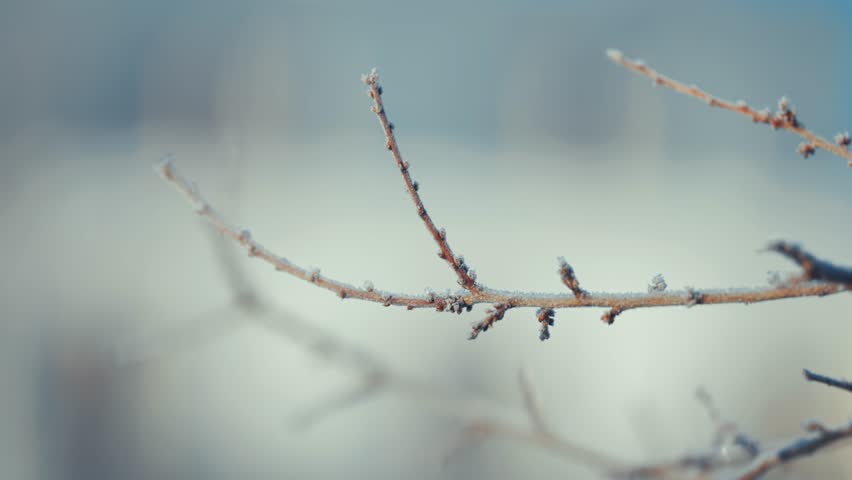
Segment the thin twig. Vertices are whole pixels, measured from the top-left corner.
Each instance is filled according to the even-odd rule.
[[[849,133],[838,134],[835,138],[835,144],[806,129],[789,106],[787,99],[783,97],[778,102],[778,110],[774,115],[768,109],[757,111],[742,101],[732,102],[722,99],[704,91],[694,85],[687,85],[678,81],[665,76],[650,68],[640,61],[627,58],[619,50],[607,50],[607,56],[616,63],[633,71],[648,77],[652,79],[656,85],[664,86],[677,92],[700,100],[712,107],[716,107],[738,113],[751,118],[754,123],[762,123],[770,125],[774,129],[784,129],[792,132],[807,140],[798,147],[798,152],[806,157],[814,153],[816,148],[824,149],[846,160],[852,167],[852,153],[849,149]]]
[[[458,282],[462,287],[472,292],[479,291],[475,274],[466,264],[462,256],[455,256],[446,238],[446,230],[437,228],[427,211],[418,191],[418,183],[412,180],[409,170],[409,163],[403,160],[394,133],[394,126],[388,119],[382,99],[383,90],[378,81],[378,74],[374,68],[369,74],[363,76],[362,80],[368,87],[368,95],[373,99],[374,103],[371,109],[377,116],[386,137],[386,147],[391,153],[401,173],[407,189],[420,217],[428,230],[440,248],[439,257],[445,260],[458,276]]]
[[[806,380],[820,383],[847,391],[852,392],[852,382],[845,380],[841,380],[815,373],[807,369],[803,369],[803,373]]]
[[[523,398],[525,410],[526,410],[531,424],[535,429],[543,434],[551,435],[550,429],[547,426],[544,415],[536,394],[532,385],[524,370],[519,370],[518,379],[521,392]]]

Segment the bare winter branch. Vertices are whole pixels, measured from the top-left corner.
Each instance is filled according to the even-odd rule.
[[[247,230],[241,230],[229,224],[203,197],[195,186],[180,174],[170,160],[166,160],[156,167],[161,176],[189,199],[198,213],[221,234],[240,244],[251,257],[258,258],[272,265],[276,269],[333,292],[342,298],[353,298],[381,304],[387,306],[404,306],[410,309],[419,308],[434,308],[439,311],[463,312],[478,304],[510,305],[514,308],[527,307],[550,309],[590,307],[605,307],[622,311],[639,308],[705,305],[739,303],[748,304],[789,298],[823,296],[847,291],[847,284],[808,281],[787,285],[751,288],[703,290],[699,293],[692,289],[685,291],[657,291],[645,293],[606,293],[588,292],[578,298],[575,294],[546,294],[531,292],[513,292],[484,288],[464,293],[439,295],[434,293],[426,295],[414,295],[381,291],[369,286],[359,288],[322,275],[318,270],[305,269],[270,251],[255,240]],[[477,334],[486,329],[478,328]],[[495,321],[486,322],[490,326]]]
[[[629,59],[620,50],[607,50],[607,55],[611,60],[620,65],[652,79],[656,85],[664,86],[682,94],[693,97],[706,103],[710,106],[742,114],[752,119],[753,123],[762,123],[770,125],[774,129],[784,129],[792,132],[804,138],[807,142],[800,144],[797,151],[806,158],[814,153],[817,148],[824,149],[846,160],[852,167],[852,152],[848,151],[849,139],[848,134],[838,134],[835,138],[835,144],[819,136],[805,128],[798,118],[794,110],[790,109],[788,100],[783,96],[778,103],[778,110],[773,115],[769,109],[757,111],[742,101],[732,102],[722,99],[704,91],[694,85],[687,85],[663,75],[645,65],[642,61]]]
[[[582,289],[573,268],[563,258],[559,258],[561,279],[572,294],[545,294],[534,292],[511,292],[487,288],[476,283],[475,276],[465,263],[463,257],[454,255],[446,239],[446,232],[436,227],[427,212],[409,172],[409,164],[402,159],[392,126],[387,117],[377,74],[373,71],[363,77],[373,102],[372,110],[376,113],[385,134],[387,145],[393,156],[420,217],[441,249],[439,254],[457,274],[459,284],[465,289],[458,293],[413,295],[376,290],[371,284],[359,288],[322,275],[318,269],[309,270],[294,264],[265,248],[253,239],[248,230],[240,230],[230,225],[201,195],[195,186],[178,172],[170,160],[163,161],[157,168],[162,177],[189,198],[198,213],[221,234],[237,242],[245,248],[250,256],[260,258],[277,269],[333,292],[342,299],[352,298],[379,303],[385,306],[404,306],[409,309],[428,308],[456,313],[469,312],[474,305],[485,303],[496,306],[483,320],[474,325],[470,337],[474,338],[500,320],[508,308],[535,307],[546,313],[558,308],[603,307],[609,309],[601,316],[604,322],[611,324],[618,315],[629,309],[670,306],[687,306],[736,303],[753,303],[787,298],[828,295],[846,291],[852,283],[852,270],[838,267],[816,258],[793,245],[781,242],[771,245],[770,249],[796,261],[805,270],[800,280],[790,284],[756,288],[667,291],[665,282],[661,276],[655,277],[653,286],[640,293],[594,293]],[[616,54],[610,55],[641,72],[648,72],[664,84],[680,85]],[[541,328],[539,339],[549,339],[553,314],[547,314],[544,319],[537,315]],[[784,100],[779,106],[788,117],[781,125],[796,124]],[[700,98],[713,98],[702,92]],[[714,99],[711,104],[721,102]]]

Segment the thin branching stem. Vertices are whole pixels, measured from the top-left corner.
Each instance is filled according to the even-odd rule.
[[[852,422],[836,428],[828,428],[817,422],[809,422],[804,426],[811,434],[795,440],[758,461],[745,472],[738,477],[739,480],[755,480],[762,477],[770,471],[782,465],[811,455],[841,440],[852,438]]]
[[[395,137],[393,124],[389,120],[382,99],[383,90],[378,81],[378,74],[374,68],[369,74],[363,76],[362,80],[368,87],[368,94],[374,103],[371,109],[377,116],[383,130],[386,140],[386,147],[391,153],[400,171],[407,189],[422,221],[440,248],[439,257],[445,260],[457,275],[459,284],[463,288],[472,292],[476,292],[481,289],[476,283],[475,275],[466,265],[462,256],[455,256],[446,238],[446,230],[437,228],[427,210],[418,192],[418,184],[412,180],[409,169],[409,163],[403,160]]]
[[[322,288],[336,293],[339,297],[358,299],[390,306],[403,306],[409,308],[434,308],[440,311],[451,310],[461,312],[463,308],[479,304],[507,305],[513,308],[526,307],[553,309],[588,307],[604,307],[622,312],[630,309],[673,306],[685,306],[740,303],[747,304],[799,297],[819,297],[847,291],[847,285],[814,281],[803,281],[788,285],[735,289],[722,289],[674,291],[626,293],[588,292],[578,297],[575,293],[547,294],[532,292],[511,292],[481,287],[478,291],[464,291],[454,294],[439,294],[415,295],[382,291],[371,287],[359,288],[320,274],[318,270],[303,268],[272,252],[256,241],[247,230],[241,230],[231,225],[209,204],[190,181],[183,177],[170,160],[166,160],[157,167],[161,176],[187,197],[196,209],[197,213],[209,223],[221,234],[240,244],[249,254],[270,264],[277,270],[287,273]],[[832,265],[824,261],[819,261],[818,265]],[[820,269],[811,273],[818,276]]]
[[[743,101],[731,102],[715,96],[694,85],[687,85],[657,72],[638,60],[629,59],[617,50],[608,50],[607,54],[610,59],[622,66],[652,79],[656,85],[664,86],[682,94],[693,97],[706,103],[710,106],[738,113],[750,118],[756,123],[762,123],[770,125],[774,129],[783,129],[795,133],[807,141],[798,147],[798,152],[806,157],[814,153],[817,147],[845,159],[852,167],[852,153],[849,149],[849,137],[848,133],[837,135],[833,143],[809,131],[798,119],[794,111],[790,109],[787,99],[782,97],[779,101],[778,110],[774,115],[768,109],[756,110]]]
[[[239,243],[252,256],[262,259],[277,269],[336,293],[341,298],[353,298],[391,306],[404,306],[409,309],[427,308],[458,313],[470,310],[475,304],[493,304],[485,319],[473,325],[470,337],[474,338],[500,320],[508,309],[519,307],[535,307],[548,314],[537,318],[541,325],[540,339],[544,340],[550,337],[549,327],[553,325],[553,309],[585,307],[603,307],[607,309],[601,317],[605,323],[612,324],[617,316],[630,309],[654,307],[742,303],[746,304],[798,297],[823,296],[846,291],[852,282],[852,269],[842,268],[817,258],[795,245],[782,242],[771,244],[769,249],[785,256],[798,264],[804,271],[796,280],[782,285],[752,288],[703,290],[666,291],[664,283],[639,293],[604,293],[589,292],[581,288],[574,270],[563,258],[559,258],[559,275],[571,293],[545,294],[534,292],[511,292],[488,288],[476,282],[475,274],[465,263],[463,257],[454,254],[447,240],[445,231],[436,227],[418,192],[418,184],[411,178],[408,162],[403,160],[382,100],[382,89],[378,82],[378,76],[374,70],[362,78],[373,101],[372,110],[377,115],[385,136],[387,149],[391,152],[421,219],[440,248],[439,256],[447,262],[456,274],[463,290],[455,293],[415,295],[377,290],[370,284],[361,288],[321,275],[318,269],[310,270],[299,266],[265,248],[253,239],[248,230],[237,229],[227,222],[201,195],[195,185],[180,174],[169,159],[156,167],[162,177],[189,198],[198,213],[221,234]],[[664,84],[681,88],[679,84],[619,55],[611,54],[641,72],[650,72]],[[720,102],[713,98],[711,105]]]

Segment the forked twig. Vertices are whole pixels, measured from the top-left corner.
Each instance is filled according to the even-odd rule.
[[[705,478],[709,475],[734,468],[741,469],[734,477],[739,480],[756,480],[775,468],[813,454],[846,439],[852,439],[852,422],[835,428],[828,428],[819,422],[811,420],[803,425],[806,435],[788,442],[784,442],[781,447],[772,449],[763,449],[759,443],[744,433],[732,422],[722,422],[718,411],[706,393],[699,393],[699,398],[705,406],[712,420],[717,426],[717,438],[712,449],[704,453],[686,455],[676,460],[628,469],[612,474],[614,478],[635,480],[644,479],[661,479],[694,474],[695,478]],[[848,383],[805,370],[806,379],[845,389],[843,385]],[[725,444],[737,446],[743,455],[733,456],[725,452]],[[747,468],[742,466],[751,463]]]
[[[437,228],[428,213],[418,192],[418,185],[410,176],[408,162],[403,161],[381,97],[382,93],[375,70],[363,78],[373,102],[372,109],[377,115],[386,137],[386,145],[393,156],[420,217],[440,248],[439,256],[447,262],[458,276],[458,282],[464,289],[457,293],[414,295],[376,290],[372,285],[359,288],[320,274],[319,270],[305,269],[270,251],[254,240],[248,231],[234,228],[202,197],[195,185],[181,175],[170,160],[163,161],[157,168],[162,177],[189,198],[198,213],[219,232],[242,245],[250,256],[258,257],[282,271],[336,293],[341,299],[352,298],[379,303],[385,306],[404,306],[409,309],[428,308],[456,313],[468,312],[476,304],[492,304],[493,308],[483,320],[474,324],[470,338],[474,338],[500,320],[509,308],[532,307],[540,309],[537,319],[542,327],[539,338],[543,340],[550,337],[549,327],[553,325],[554,309],[584,307],[607,307],[601,319],[610,325],[618,315],[630,309],[669,306],[687,306],[738,303],[746,304],[798,297],[823,296],[846,291],[852,282],[852,269],[842,268],[817,258],[794,245],[780,242],[771,245],[769,249],[780,253],[798,263],[805,270],[797,281],[782,285],[756,288],[667,291],[661,276],[654,278],[655,285],[646,292],[624,293],[589,292],[581,288],[574,270],[563,258],[559,258],[559,272],[562,282],[571,290],[570,294],[545,294],[534,292],[512,292],[488,288],[476,283],[475,274],[468,267],[461,256],[454,255],[447,241],[445,231]]]
[[[606,54],[610,59],[620,65],[652,79],[656,85],[664,86],[682,94],[693,97],[706,103],[710,106],[738,113],[751,118],[754,123],[762,123],[770,125],[774,129],[782,129],[790,131],[807,140],[798,146],[798,152],[806,158],[814,153],[817,148],[823,149],[845,159],[852,167],[852,153],[849,149],[850,141],[850,136],[848,132],[837,134],[833,143],[813,133],[804,127],[796,115],[795,111],[790,108],[788,100],[784,97],[779,100],[777,113],[772,114],[769,109],[755,110],[743,101],[729,102],[704,91],[694,85],[687,85],[664,75],[652,69],[639,60],[633,60],[626,57],[619,50],[609,49]]]

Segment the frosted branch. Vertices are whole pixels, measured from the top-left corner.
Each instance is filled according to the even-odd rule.
[[[848,148],[850,142],[848,132],[838,134],[833,143],[813,133],[804,127],[794,110],[790,108],[788,100],[783,96],[778,103],[778,109],[773,115],[769,109],[755,110],[743,101],[729,102],[704,91],[694,85],[687,85],[664,75],[652,69],[639,60],[633,60],[626,57],[621,51],[611,49],[606,52],[608,57],[617,64],[650,78],[657,85],[663,86],[685,95],[693,97],[711,106],[741,114],[750,118],[755,123],[761,123],[769,125],[774,129],[783,129],[794,133],[805,139],[804,143],[800,144],[797,151],[806,158],[814,153],[817,148],[825,150],[846,160],[852,167],[852,153]]]
[[[449,264],[458,277],[458,283],[464,288],[472,292],[479,291],[474,273],[466,264],[462,256],[455,256],[447,240],[445,230],[437,228],[427,211],[419,193],[419,183],[412,180],[409,169],[410,164],[402,159],[398,143],[395,137],[393,124],[389,121],[382,99],[383,90],[378,81],[378,74],[374,68],[369,74],[362,76],[362,80],[368,87],[368,94],[373,101],[371,111],[376,114],[381,125],[386,139],[386,148],[390,151],[399,170],[419,216],[441,250],[437,255]]]
[[[473,325],[469,338],[476,338],[500,320],[509,308],[531,307],[539,309],[536,317],[540,326],[539,339],[550,338],[550,328],[553,324],[553,310],[564,308],[603,307],[607,309],[601,318],[606,324],[612,324],[616,317],[630,309],[672,306],[687,306],[738,303],[746,304],[799,297],[823,296],[846,291],[852,284],[852,269],[839,267],[817,258],[793,244],[778,242],[768,248],[794,261],[803,269],[802,276],[793,283],[753,288],[729,289],[687,289],[683,291],[670,291],[661,276],[655,277],[646,292],[627,293],[590,292],[581,288],[575,271],[564,258],[559,257],[559,275],[571,294],[550,294],[534,292],[511,292],[488,288],[476,283],[475,275],[466,264],[463,257],[455,255],[450,247],[444,229],[438,229],[427,212],[418,191],[418,184],[411,179],[409,163],[403,160],[382,100],[382,89],[374,71],[362,78],[373,101],[372,111],[376,113],[385,135],[387,148],[391,153],[419,215],[440,249],[439,256],[446,261],[457,275],[459,284],[465,289],[457,293],[417,295],[378,290],[369,282],[362,289],[323,275],[319,269],[307,269],[297,265],[265,248],[253,238],[249,231],[233,227],[212,207],[193,184],[179,173],[170,159],[156,166],[161,176],[189,199],[198,214],[214,227],[216,231],[241,245],[249,255],[269,263],[276,269],[333,292],[341,299],[358,299],[389,306],[403,306],[408,309],[427,308],[459,314],[470,311],[477,304],[490,304],[494,306],[483,320]],[[663,84],[681,89],[680,84],[663,77],[644,66],[612,53],[612,58],[638,71],[651,75]],[[779,125],[798,125],[785,100],[779,106],[787,115]],[[686,89],[701,98],[713,99],[710,103],[717,106],[726,104],[696,89]]]

